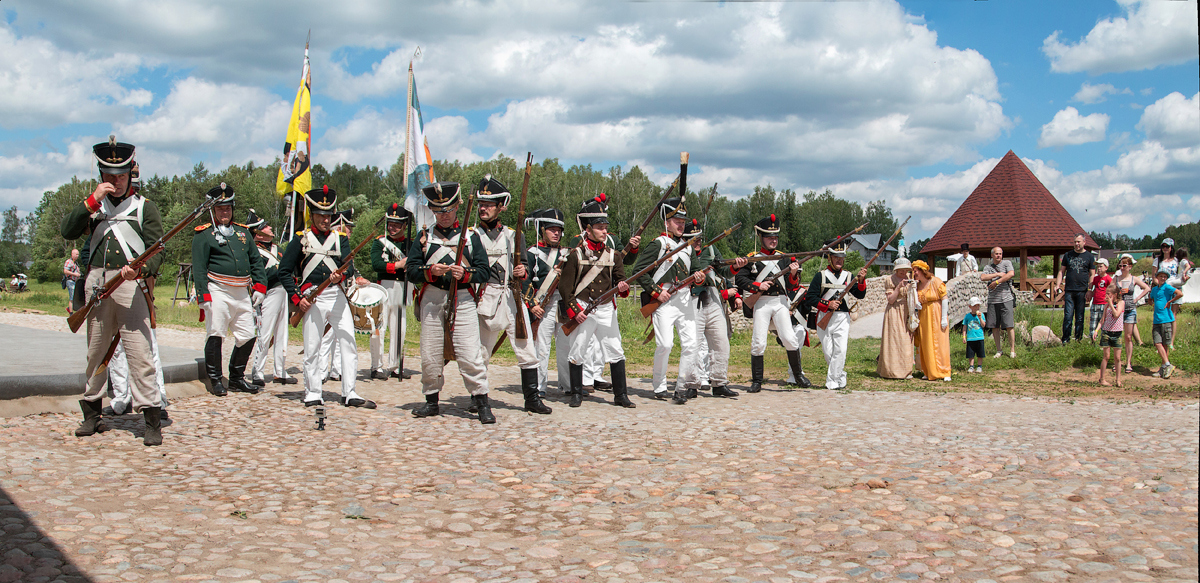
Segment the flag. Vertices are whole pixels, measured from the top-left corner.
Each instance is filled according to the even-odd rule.
[[[421,188],[436,181],[432,165],[432,159],[424,133],[422,117],[413,72],[411,60],[408,72],[408,94],[404,164],[406,194],[404,205],[414,216],[416,224],[422,227],[434,224],[433,213],[428,209],[426,197],[421,193]]]
[[[295,209],[300,208],[298,198],[313,187],[310,168],[311,158],[311,98],[309,44],[306,40],[301,82],[296,95],[283,149],[283,159],[277,179],[277,192],[281,197],[291,193],[297,193],[292,196],[289,224],[281,234],[285,241],[290,237],[291,233],[303,227],[296,222]]]

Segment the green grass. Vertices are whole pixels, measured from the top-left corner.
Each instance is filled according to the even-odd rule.
[[[965,374],[965,345],[958,330],[949,332],[955,385],[1002,391],[992,373],[1006,371],[1037,375],[1069,371],[1095,373],[1101,359],[1101,348],[1086,341],[1065,346],[1041,347],[1025,346],[1018,337],[1017,358],[984,358],[985,375]],[[882,381],[875,372],[881,341],[877,339],[856,339],[849,343],[846,368],[850,386],[868,386],[875,389],[931,391],[946,391],[942,384],[922,381]],[[618,318],[630,372],[640,376],[650,376],[656,343],[643,344],[645,328],[650,321],[640,316],[638,300],[631,298],[618,301]],[[1185,305],[1176,323],[1176,348],[1171,357],[1183,378],[1194,378],[1200,367],[1200,304]],[[32,284],[28,293],[0,295],[0,308],[41,310],[51,314],[65,315],[66,293],[58,284]],[[170,295],[170,288],[158,288],[158,322],[160,326],[202,329],[196,305],[175,306],[161,296]],[[1139,330],[1147,345],[1134,347],[1134,368],[1143,374],[1158,367],[1161,362],[1151,342],[1152,308],[1143,305],[1139,310]],[[731,341],[730,378],[735,384],[748,382],[750,331],[734,332]],[[1029,321],[1029,328],[1040,325],[1048,326],[1057,334],[1061,332],[1062,308],[1045,309],[1022,305],[1016,310],[1015,321]],[[787,377],[786,353],[771,339],[764,359],[766,379],[780,382]],[[818,346],[803,349],[802,360],[806,374],[817,384],[823,379],[826,366]],[[411,312],[407,320],[408,330],[406,348],[409,368],[416,368],[419,345],[419,324]],[[509,344],[505,343],[492,360],[499,364],[515,364],[515,357]],[[301,329],[289,327],[289,340],[294,343],[301,343]],[[356,339],[360,350],[368,349],[368,337],[357,333]],[[677,364],[680,348],[675,342],[671,363]],[[990,335],[986,342],[988,354],[995,353]],[[1200,395],[1200,382],[1191,391]]]

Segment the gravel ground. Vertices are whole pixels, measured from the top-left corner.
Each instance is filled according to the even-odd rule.
[[[0,581],[90,580],[95,581],[826,581],[1195,581],[1197,565],[1197,450],[1200,431],[1197,402],[1142,403],[898,392],[774,391],[729,400],[702,398],[681,407],[647,399],[648,382],[634,380],[635,410],[618,409],[594,396],[576,410],[552,397],[553,416],[534,416],[521,411],[516,368],[495,367],[491,375],[498,424],[484,427],[465,411],[467,399],[451,364],[445,397],[452,403],[440,418],[414,419],[408,411],[421,401],[417,380],[361,382],[361,392],[381,403],[375,411],[330,407],[328,430],[315,432],[312,411],[300,407],[298,386],[271,385],[260,395],[201,396],[176,401],[161,448],[142,447],[140,420],[130,415],[113,421],[114,430],[84,439],[72,435],[79,415],[47,414],[0,421]],[[184,331],[163,331],[162,343],[197,342]]]

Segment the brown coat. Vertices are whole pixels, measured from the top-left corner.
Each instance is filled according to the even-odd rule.
[[[576,295],[576,287],[592,268],[585,262],[599,260],[601,253],[588,250],[586,246],[571,251],[563,267],[558,288],[562,297],[559,313],[560,320],[569,319],[582,310],[582,303],[590,303],[625,279],[623,260],[623,252],[614,249],[613,266],[603,268],[599,275],[585,288]],[[579,260],[581,253],[585,259],[582,265]]]

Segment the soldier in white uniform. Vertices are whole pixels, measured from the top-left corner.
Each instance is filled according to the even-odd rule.
[[[304,351],[305,407],[320,405],[324,402],[322,388],[324,373],[320,360],[320,345],[325,326],[329,325],[339,348],[343,369],[348,372],[341,379],[341,404],[347,407],[377,408],[375,403],[360,396],[356,391],[356,352],[353,323],[346,294],[340,283],[355,273],[352,265],[341,275],[332,275],[349,260],[352,248],[348,237],[332,230],[332,221],[337,198],[334,190],[326,185],[304,193],[310,216],[309,228],[297,234],[287,246],[280,267],[280,278],[292,302],[305,313],[302,318]],[[319,296],[307,298],[308,289],[321,285],[328,278],[332,282]]]
[[[727,278],[732,277],[731,267],[712,265],[723,258],[714,245],[702,250],[698,258],[703,264],[712,267],[705,276],[704,285],[692,285],[690,289],[695,311],[698,346],[697,369],[698,381],[702,389],[711,388],[713,397],[736,397],[738,393],[728,388],[728,362],[730,350],[729,340],[732,332],[725,308],[726,301],[734,311],[741,308],[741,297],[736,288],[729,283]],[[689,239],[695,250],[703,246],[702,230],[697,219],[685,227],[684,237]],[[745,258],[738,257],[733,265],[733,269],[739,269],[746,264]],[[689,389],[688,399],[698,396]]]
[[[331,326],[323,334],[320,349],[320,356],[321,370],[325,371],[325,381],[340,381],[343,373],[343,359],[341,355],[341,344],[335,342],[336,333]],[[334,232],[349,238],[354,225],[352,208],[334,214],[331,224]],[[354,356],[352,360],[355,364],[351,374],[356,374],[357,368],[357,344],[353,342]],[[370,283],[360,277],[354,282],[359,285]],[[343,287],[344,291],[349,287]]]
[[[528,253],[531,258],[532,274],[527,295],[532,298],[530,312],[538,326],[535,341],[539,361],[538,374],[538,392],[540,397],[545,397],[548,380],[548,368],[552,342],[556,347],[556,363],[560,384],[565,385],[569,376],[569,348],[566,337],[558,323],[558,306],[562,295],[558,288],[562,265],[565,261],[569,250],[561,246],[564,229],[564,214],[559,209],[540,209],[532,213],[526,220],[526,225],[532,225],[539,236],[537,243],[529,248]]]
[[[484,352],[480,337],[476,298],[470,286],[485,283],[490,276],[488,257],[478,237],[462,228],[456,215],[461,201],[459,183],[437,182],[421,189],[437,222],[421,232],[418,243],[411,246],[406,268],[408,282],[421,282],[416,305],[421,324],[422,391],[427,402],[412,412],[417,418],[440,415],[439,394],[444,384],[444,336],[452,284],[456,281],[453,328],[451,338],[457,364],[482,424],[496,423],[488,398],[488,383]],[[463,263],[457,263],[457,247],[461,236],[469,237],[463,248]]]
[[[511,196],[506,187],[490,175],[486,175],[477,186],[479,225],[473,231],[483,246],[490,268],[489,279],[480,287],[478,307],[479,328],[486,366],[502,333],[506,333],[515,354],[521,373],[521,383],[525,410],[539,414],[550,414],[553,410],[544,404],[538,394],[538,372],[539,362],[529,313],[524,300],[523,285],[510,286],[513,280],[523,282],[528,279],[529,271],[526,266],[532,262],[525,250],[517,249],[516,231],[500,223],[500,215],[508,206]],[[525,321],[524,338],[517,338],[517,317]],[[519,263],[513,265],[515,253],[523,254]]]
[[[825,385],[827,389],[844,389],[846,385],[846,374],[844,369],[850,329],[850,316],[848,304],[844,301],[834,301],[834,297],[846,288],[852,278],[852,274],[842,269],[845,261],[846,248],[843,243],[828,250],[829,265],[814,277],[802,300],[802,305],[808,309],[817,308],[819,318],[828,312],[832,312],[827,327],[822,330],[818,325],[817,333],[828,368]],[[849,295],[859,299],[864,298],[866,293],[865,267],[858,272],[858,284],[849,290]]]
[[[273,357],[274,382],[280,384],[296,384],[299,380],[286,374],[286,349],[288,342],[288,312],[287,293],[280,280],[279,269],[282,256],[277,245],[273,243],[274,237],[273,231],[264,218],[259,217],[254,210],[249,210],[246,226],[254,237],[258,253],[262,258],[266,275],[267,294],[261,296],[257,293],[252,294],[258,321],[258,340],[256,346],[252,378],[252,383],[259,386],[265,386],[264,372],[268,353]]]
[[[770,328],[774,326],[777,335],[787,354],[789,365],[795,377],[800,378],[799,343],[791,322],[789,290],[799,289],[799,266],[795,257],[785,260],[768,260],[748,263],[746,267],[738,270],[735,280],[744,297],[758,292],[762,294],[753,308],[753,329],[751,341],[751,385],[746,392],[755,393],[761,391],[764,373],[764,357]],[[755,230],[761,244],[758,253],[750,253],[751,257],[762,255],[770,256],[778,253],[779,233],[780,225],[776,215],[772,214],[755,224]],[[783,269],[789,270],[788,274],[773,282],[769,280],[780,274]]]
[[[666,376],[676,330],[679,336],[681,348],[679,367],[672,400],[676,404],[686,404],[688,392],[699,387],[696,371],[698,351],[695,307],[690,291],[684,287],[672,295],[670,288],[692,277],[692,284],[702,284],[704,275],[700,273],[705,267],[695,258],[693,249],[689,247],[673,256],[655,270],[640,277],[637,282],[642,288],[642,306],[655,299],[663,303],[651,314],[657,347],[654,358],[652,384],[655,398],[665,399],[668,391]],[[682,198],[670,198],[663,202],[659,210],[666,231],[648,244],[641,252],[633,271],[638,272],[684,243],[683,233],[685,226],[691,222]]]
[[[386,379],[393,376],[403,379],[403,348],[406,336],[407,307],[410,287],[405,276],[410,241],[408,232],[412,225],[412,214],[400,204],[394,203],[385,211],[386,233],[371,244],[370,260],[377,277],[377,283],[388,291],[376,330],[370,337],[372,379]],[[386,357],[383,353],[384,338],[388,336],[388,351]]]

